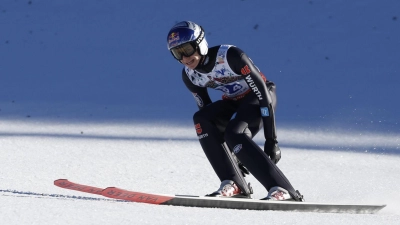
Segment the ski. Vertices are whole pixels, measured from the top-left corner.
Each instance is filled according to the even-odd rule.
[[[304,202],[284,201],[270,201],[240,198],[208,197],[203,196],[181,195],[173,195],[155,194],[140,192],[126,190],[114,187],[110,187],[103,189],[74,183],[65,179],[61,179],[54,182],[55,185],[63,188],[95,194],[101,194],[101,195],[109,198],[133,202],[160,205],[195,207],[218,208],[233,209],[256,210],[271,210],[288,211],[309,212],[332,213],[346,213],[369,214],[376,213],[387,205],[347,204],[325,203]]]

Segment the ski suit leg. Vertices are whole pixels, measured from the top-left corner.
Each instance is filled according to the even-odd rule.
[[[250,192],[240,170],[234,161],[230,151],[227,147],[223,138],[225,129],[236,109],[235,102],[231,101],[221,100],[213,103],[195,113],[193,119],[198,137],[205,154],[217,175],[221,181],[226,180],[233,180],[245,193]]]
[[[296,191],[282,172],[270,159],[264,152],[252,139],[262,127],[262,122],[259,104],[255,94],[250,94],[241,101],[235,118],[230,121],[225,132],[225,139],[228,145],[233,151],[241,162],[242,162],[258,181],[268,190],[275,186],[279,186],[285,188],[294,198],[298,197]],[[275,93],[272,92],[273,95],[275,99]]]

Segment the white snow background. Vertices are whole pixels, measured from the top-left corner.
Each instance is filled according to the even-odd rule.
[[[0,224],[346,224],[400,224],[400,127],[399,123],[400,71],[400,0],[288,0],[276,1],[254,0],[185,1],[127,0],[0,0]],[[53,186],[54,179],[63,178],[80,183],[100,187],[114,186],[132,190],[156,193],[204,195],[218,189],[219,183],[197,140],[191,117],[197,109],[194,99],[181,80],[181,66],[166,49],[166,35],[172,25],[183,20],[193,20],[204,27],[209,45],[233,44],[243,49],[269,79],[276,83],[278,95],[277,122],[282,158],[278,165],[309,202],[388,204],[380,213],[368,215],[237,210],[165,206],[98,200],[80,200],[71,196],[103,198]],[[250,175],[255,198],[265,197],[267,191]],[[211,91],[214,100],[220,99],[221,93]],[[263,137],[259,135],[254,138],[262,147]]]

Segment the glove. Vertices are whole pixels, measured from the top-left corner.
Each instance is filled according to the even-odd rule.
[[[270,158],[276,165],[281,158],[281,152],[277,141],[272,139],[265,140],[264,151]]]

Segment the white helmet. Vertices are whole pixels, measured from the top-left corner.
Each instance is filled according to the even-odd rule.
[[[177,55],[174,54],[173,49],[181,46],[186,43],[190,43],[196,50],[198,49],[200,55],[206,55],[208,51],[208,44],[205,37],[205,33],[202,27],[190,21],[184,21],[178,23],[171,28],[168,34],[167,39],[167,46],[168,48],[174,56],[176,58],[180,61],[179,57],[177,58]]]

